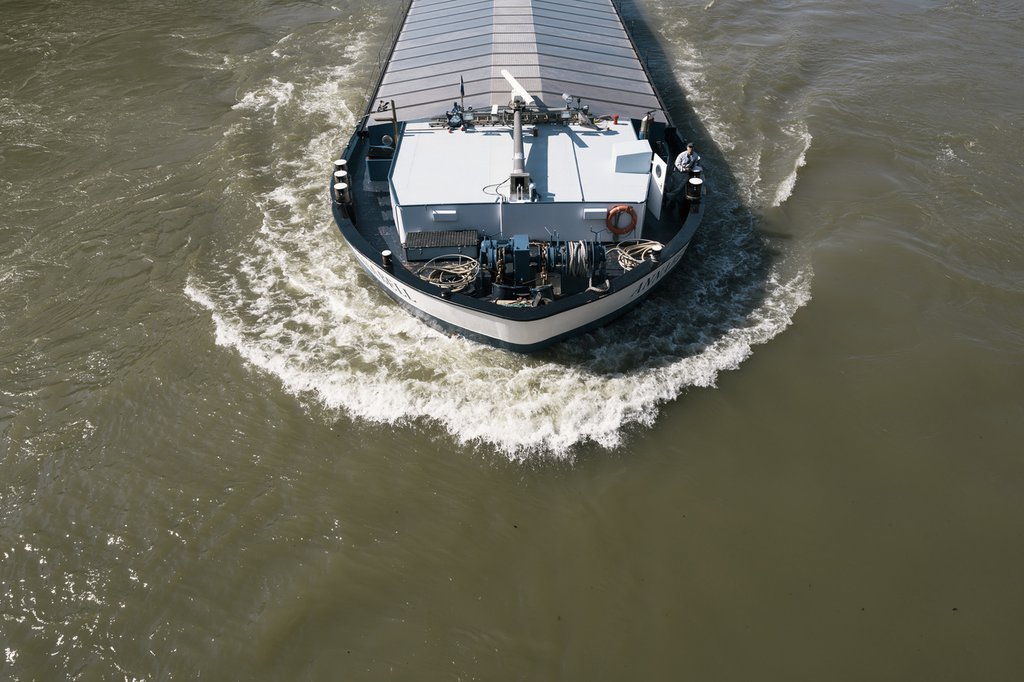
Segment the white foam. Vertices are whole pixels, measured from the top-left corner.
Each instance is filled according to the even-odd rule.
[[[238,103],[231,107],[235,110],[249,110],[253,111],[269,109],[272,113],[272,121],[274,125],[278,124],[278,111],[291,102],[294,95],[295,83],[279,81],[275,78],[271,78],[268,84],[253,91],[247,92]]]
[[[439,425],[459,444],[480,446],[518,460],[536,454],[570,459],[580,444],[591,442],[610,449],[622,446],[631,427],[653,426],[662,405],[692,387],[713,387],[721,371],[737,368],[757,344],[766,342],[790,324],[794,312],[810,298],[809,271],[786,264],[762,268],[751,226],[713,225],[689,263],[697,270],[669,278],[669,295],[657,296],[625,319],[589,337],[558,347],[544,356],[523,356],[499,351],[433,330],[392,303],[361,271],[330,220],[326,204],[327,171],[356,121],[346,103],[346,71],[340,68],[313,81],[273,77],[244,96],[236,107],[247,113],[231,135],[285,116],[301,116],[316,127],[307,145],[275,138],[268,168],[258,171],[275,187],[251,198],[263,221],[236,254],[224,254],[221,270],[190,275],[183,293],[210,314],[216,343],[234,352],[305,402],[353,419],[380,424]],[[716,137],[728,138],[727,127],[710,118]],[[355,39],[345,49],[365,49],[365,40]]]
[[[795,159],[792,172],[784,179],[778,188],[772,203],[772,207],[778,207],[791,196],[796,184],[799,169],[806,165],[806,153],[810,148],[813,139],[805,124],[802,123],[789,129],[788,132],[800,142],[802,142],[802,148]]]
[[[957,162],[961,160],[955,152],[949,145],[941,147],[935,159],[940,162]]]
[[[350,254],[331,236],[329,227],[308,240],[310,250],[295,253],[287,240],[262,242],[266,251],[253,259],[239,272],[248,281],[215,293],[191,279],[185,294],[211,312],[217,344],[234,349],[250,364],[277,377],[288,391],[354,418],[376,423],[397,424],[427,420],[441,425],[459,442],[487,445],[514,459],[536,454],[571,456],[572,447],[589,440],[607,448],[619,447],[629,425],[653,425],[660,406],[691,386],[713,386],[720,371],[737,368],[756,344],[766,342],[789,324],[794,311],[809,299],[809,277],[802,272],[784,281],[774,274],[765,284],[769,291],[766,301],[701,351],[687,355],[672,338],[688,334],[681,324],[639,341],[627,333],[607,332],[592,351],[544,360],[501,352],[436,332],[383,298],[358,271]],[[679,356],[668,362],[642,362],[622,372],[614,355],[625,349],[657,358],[660,345]],[[666,301],[650,303],[642,318],[664,317]]]

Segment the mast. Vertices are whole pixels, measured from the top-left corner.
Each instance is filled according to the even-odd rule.
[[[531,198],[529,173],[525,169],[525,156],[522,129],[522,112],[525,108],[525,104],[521,97],[517,95],[513,101],[514,107],[513,152],[513,166],[510,178],[510,197],[514,200],[522,200],[525,194],[527,201]]]

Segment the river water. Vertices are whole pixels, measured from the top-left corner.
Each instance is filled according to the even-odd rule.
[[[607,329],[530,358],[497,351],[427,329],[372,288],[331,223],[324,178],[363,107],[402,2],[31,2],[0,0],[0,678],[12,680],[378,680],[382,679],[1019,680],[1024,673],[1024,263],[1022,171],[1024,139],[1024,8],[1010,0],[763,2],[625,0],[623,10],[678,122],[698,144],[714,188],[703,232],[680,269],[642,308]]]

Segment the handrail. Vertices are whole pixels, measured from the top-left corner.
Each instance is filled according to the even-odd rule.
[[[403,27],[414,0],[410,0],[402,11],[396,13],[393,19],[386,39],[378,49],[376,61],[376,70],[369,78],[363,92],[363,98],[365,102],[365,107],[363,115],[357,124],[357,128],[364,123],[373,112],[374,103],[372,99],[374,93],[378,91],[385,74],[386,68],[397,44],[401,29]]]

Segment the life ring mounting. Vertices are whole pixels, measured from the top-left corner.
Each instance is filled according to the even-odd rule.
[[[631,233],[636,228],[637,222],[637,215],[634,209],[631,205],[621,204],[613,207],[609,210],[606,220],[607,229],[614,234],[621,236]],[[624,227],[619,226],[618,221],[618,216],[622,213],[626,213],[630,216],[630,221],[628,225]]]

